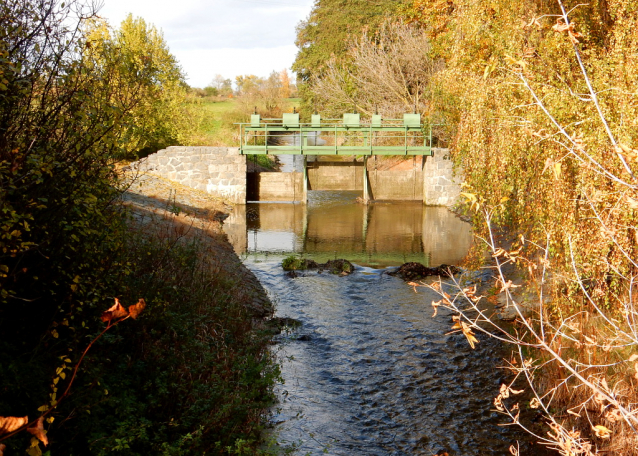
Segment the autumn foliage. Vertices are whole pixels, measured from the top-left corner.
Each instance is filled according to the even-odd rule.
[[[593,1],[585,4],[573,1],[466,1],[416,0],[402,12],[402,19],[419,27],[430,37],[432,57],[443,59],[446,67],[435,76],[437,112],[446,118],[446,135],[453,157],[464,176],[466,209],[475,214],[475,227],[497,264],[498,294],[506,297],[507,306],[521,301],[519,291],[505,285],[512,283],[505,266],[515,264],[522,270],[530,292],[535,295],[540,309],[530,316],[520,313],[517,338],[500,332],[506,340],[518,346],[518,364],[512,367],[519,377],[527,378],[535,395],[532,404],[547,417],[547,429],[537,434],[564,455],[593,454],[597,451],[635,455],[637,439],[632,411],[638,401],[634,353],[637,348],[635,295],[638,249],[638,197],[637,166],[638,62],[635,51],[638,40],[638,3],[626,0]],[[463,314],[473,308],[464,321],[475,331],[489,320],[464,287],[460,287],[463,305],[450,306]],[[515,241],[499,246],[498,234],[506,230]],[[439,305],[452,304],[444,296]],[[510,408],[512,419],[519,415]]]
[[[97,18],[92,5],[81,1],[35,0],[8,0],[0,4],[0,312],[0,453],[39,455],[46,440],[51,454],[181,454],[226,453],[228,447],[256,448],[264,413],[272,399],[272,385],[278,373],[267,352],[267,336],[260,332],[245,304],[252,301],[244,289],[237,291],[238,278],[220,268],[214,252],[206,252],[201,233],[186,240],[168,225],[160,231],[137,225],[121,199],[125,186],[115,170],[117,159],[171,136],[171,118],[153,116],[163,102],[178,102],[163,91],[183,84],[173,57],[162,47],[161,35],[132,17],[118,38],[103,27],[95,28]],[[127,308],[120,303],[136,303]]]

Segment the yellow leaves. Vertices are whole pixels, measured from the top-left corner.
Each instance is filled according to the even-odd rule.
[[[475,194],[464,192],[460,192],[460,196],[464,197],[470,205],[470,209],[474,211],[478,211],[480,208],[480,203],[477,196]]]
[[[484,71],[483,78],[484,80],[488,80],[487,79],[492,72],[496,69],[496,62],[492,62],[491,64],[487,64]]]
[[[621,143],[619,143],[616,147],[616,152],[624,157],[626,161],[638,161],[638,151],[637,149],[633,149]]]
[[[453,331],[447,334],[451,334],[456,332],[461,331],[468,341],[468,342],[473,350],[479,341],[475,338],[475,334],[472,330],[468,324],[461,320],[461,316],[453,316],[452,318],[455,323],[451,328]]]
[[[2,434],[9,433],[13,432],[22,427],[28,423],[28,415],[23,417],[0,417],[0,435]]]
[[[597,437],[604,439],[606,439],[610,438],[610,434],[613,432],[611,430],[602,425],[597,425],[592,427],[593,430]]]
[[[579,44],[578,38],[582,38],[582,34],[575,31],[575,23],[573,20],[568,24],[561,18],[559,18],[556,23],[552,28],[554,30],[559,33],[564,33],[566,32],[570,40],[574,44]]]
[[[542,26],[539,21],[539,18],[533,17],[530,21],[530,22],[525,24],[523,27],[524,28],[529,28],[535,25],[538,30],[542,30]]]
[[[527,67],[527,63],[523,60],[518,60],[515,58],[511,56],[506,54],[505,58],[512,66],[516,66],[520,67],[520,71],[522,71]]]
[[[54,329],[52,331],[51,329],[51,334],[55,339],[59,338],[59,336],[58,332]]]
[[[547,158],[542,173],[543,174],[549,169],[553,170],[554,177],[555,179],[559,179],[561,175],[562,171],[562,165],[560,162],[556,162],[551,158]]]
[[[541,404],[539,400],[535,397],[533,398],[532,398],[529,404],[530,408],[535,409],[537,409]]]

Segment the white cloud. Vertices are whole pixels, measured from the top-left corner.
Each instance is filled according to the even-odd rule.
[[[293,45],[272,48],[234,49],[230,48],[188,50],[180,52],[178,57],[183,68],[187,74],[189,82],[192,86],[201,87],[208,85],[216,74],[220,74],[226,78],[234,79],[235,75],[252,74],[262,77],[268,76],[273,71],[279,71],[289,68],[295,57],[297,48]],[[195,67],[199,73],[193,75],[188,72]]]
[[[216,73],[232,79],[239,74],[254,74],[266,77],[273,69],[278,71],[290,67],[296,55],[296,49],[294,45],[295,28],[299,22],[308,17],[314,0],[182,0],[178,3],[166,0],[106,0],[99,14],[108,20],[116,28],[128,13],[144,18],[149,23],[163,30],[165,38],[173,54],[177,57],[188,76],[188,82],[193,86],[203,87],[211,81]]]

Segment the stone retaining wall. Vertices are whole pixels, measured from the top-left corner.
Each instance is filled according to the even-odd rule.
[[[160,176],[225,199],[235,204],[244,204],[247,199],[247,174],[246,157],[239,154],[238,148],[220,147],[192,147],[174,146],[157,152],[131,165],[143,172],[148,171]],[[372,164],[368,162],[372,198],[382,200],[422,200],[426,206],[452,206],[457,200],[461,191],[460,184],[462,180],[453,174],[453,163],[450,159],[448,149],[433,149],[434,155],[426,158],[422,170],[402,171],[374,171]],[[343,163],[339,166],[314,169],[315,165],[311,163],[308,170],[311,189],[324,189],[320,178],[324,173],[332,172],[327,180],[340,189],[362,189],[363,175],[362,163]],[[267,173],[272,175],[264,177],[263,187],[273,194],[279,185],[284,189],[275,198],[271,195],[270,200],[298,201],[301,196],[297,179],[290,183],[290,176],[286,176],[281,173]],[[337,171],[341,172],[346,180],[339,179],[333,174]],[[423,181],[422,193],[420,188],[412,188],[420,183],[421,177]],[[282,184],[277,184],[277,179],[281,180]]]
[[[235,204],[244,204],[246,200],[246,157],[239,154],[238,148],[218,147],[195,147],[173,146],[155,153],[131,165],[143,172],[148,171],[187,186],[204,191],[210,194],[221,197]]]
[[[449,155],[449,149],[438,148],[433,150],[433,156],[427,157],[423,171],[423,204],[430,206],[450,206],[456,203],[461,191],[461,186],[462,178],[454,175],[453,163]]]

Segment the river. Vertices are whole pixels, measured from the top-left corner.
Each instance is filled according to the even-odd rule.
[[[495,341],[479,335],[479,346],[473,351],[461,334],[450,335],[451,315],[443,311],[433,319],[431,301],[439,299],[425,288],[416,293],[400,279],[386,274],[389,268],[413,260],[431,266],[460,263],[472,242],[470,227],[444,208],[428,208],[419,203],[372,204],[368,207],[354,202],[356,194],[347,192],[310,192],[308,205],[259,203],[239,207],[225,224],[229,237],[248,268],[256,275],[276,305],[276,316],[299,320],[302,327],[280,335],[274,348],[281,363],[284,383],[277,388],[281,402],[272,414],[278,441],[298,447],[295,454],[368,455],[434,455],[446,452],[450,455],[504,455],[521,435],[517,428],[498,426],[508,421],[493,411],[492,401],[506,375],[496,367],[502,364],[502,349]],[[354,273],[346,277],[308,271],[295,278],[287,277],[281,267],[282,259],[293,253],[322,262],[328,259],[346,258],[357,266]]]

